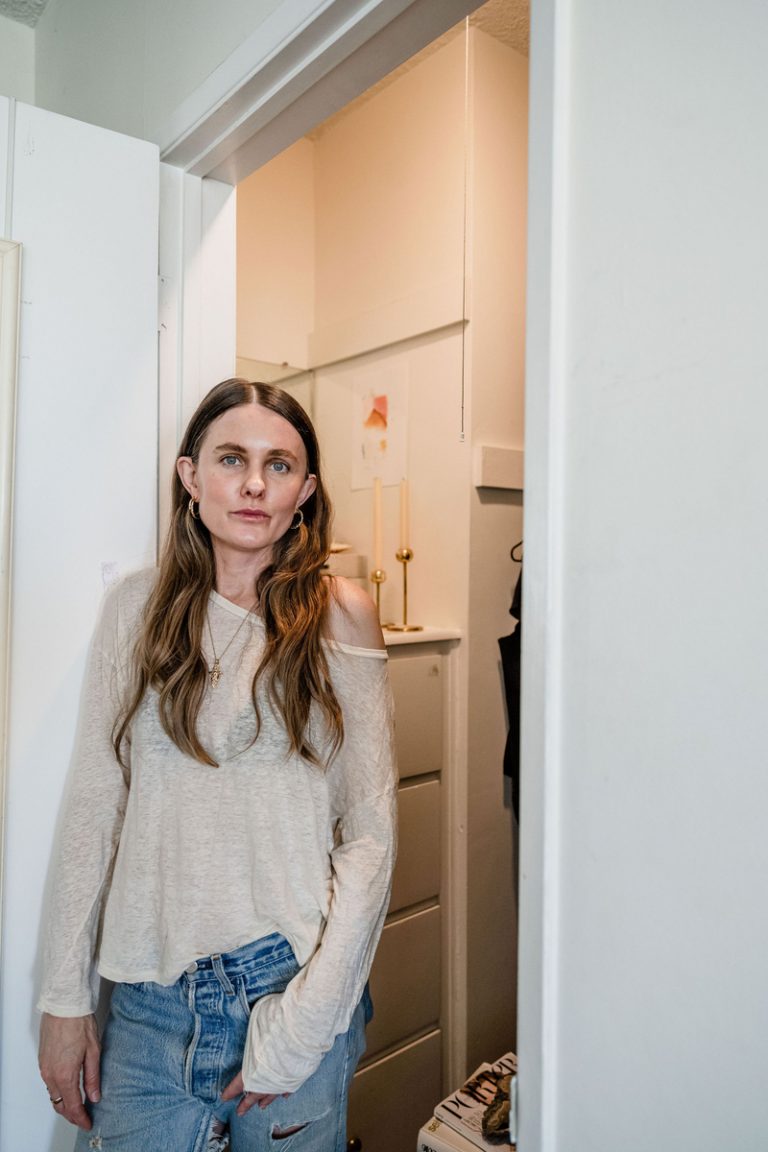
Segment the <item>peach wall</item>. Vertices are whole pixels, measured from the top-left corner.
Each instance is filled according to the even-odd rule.
[[[315,231],[314,146],[303,138],[238,186],[237,263],[237,352],[239,357],[290,364],[304,369],[308,364],[308,336],[314,325],[315,271],[314,235]]]
[[[439,283],[460,278],[463,261],[464,67],[464,37],[458,35],[445,47],[430,56],[339,121],[319,137],[316,150],[317,270],[316,326],[319,330],[383,307]]]

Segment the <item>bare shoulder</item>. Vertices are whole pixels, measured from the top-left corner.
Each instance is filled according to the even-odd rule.
[[[375,606],[367,592],[351,581],[343,577],[331,577],[331,594],[329,602],[329,624],[328,631],[329,639],[356,647],[372,649],[384,649],[384,642]]]

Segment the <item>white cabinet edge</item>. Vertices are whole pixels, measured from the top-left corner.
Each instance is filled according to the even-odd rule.
[[[474,450],[473,469],[473,483],[476,488],[491,488],[523,491],[524,485],[524,453],[523,449],[482,445],[477,445]]]
[[[450,641],[459,641],[462,637],[462,632],[458,629],[449,627],[427,626],[418,631],[406,632],[395,632],[384,629],[384,640],[387,648],[408,645]]]

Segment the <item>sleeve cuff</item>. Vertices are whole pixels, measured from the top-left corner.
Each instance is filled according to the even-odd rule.
[[[45,997],[40,997],[36,1006],[38,1012],[65,1018],[71,1018],[82,1017],[94,1014],[95,1008],[90,1001],[84,1001],[80,1003],[63,1003],[50,1000]]]

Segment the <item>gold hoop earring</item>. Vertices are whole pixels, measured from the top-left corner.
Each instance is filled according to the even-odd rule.
[[[290,526],[290,530],[297,530],[301,527],[304,522],[304,515],[302,509],[298,507],[294,515],[294,519],[297,515],[299,519],[297,523],[292,522]]]
[[[187,511],[189,516],[194,520],[199,520],[199,515],[195,508],[195,500],[191,497],[189,501],[188,507]]]

